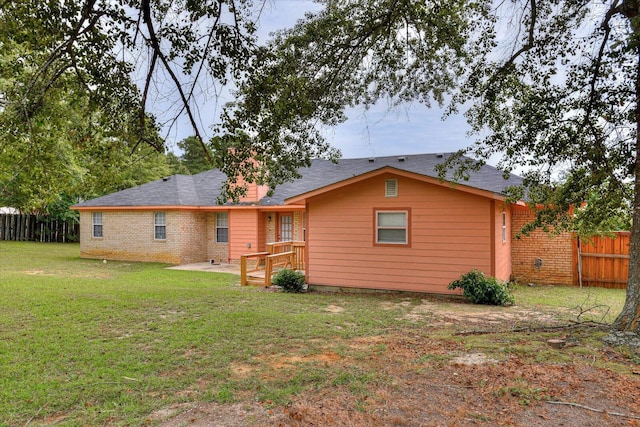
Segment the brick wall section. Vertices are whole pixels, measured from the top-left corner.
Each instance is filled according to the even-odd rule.
[[[154,240],[154,211],[103,211],[103,238],[94,238],[92,231],[92,211],[82,211],[80,215],[81,239],[80,247],[81,257],[101,259],[154,262],[177,264],[205,261],[209,258],[206,242],[208,233],[204,232],[208,222],[207,215],[199,212],[179,211],[166,211],[166,240]]]
[[[218,243],[216,240],[216,212],[207,214],[206,228],[207,232],[207,261],[212,259],[216,262],[226,263],[230,261],[229,256],[229,243]]]
[[[266,212],[267,219],[266,220],[266,243],[272,243],[276,241],[277,214],[274,212]]]
[[[512,211],[512,277],[520,283],[525,284],[530,283],[552,285],[572,285],[574,281],[573,237],[571,233],[563,233],[555,235],[539,230],[534,231],[528,236],[524,236],[520,239],[516,239],[515,235],[521,230],[522,226],[532,221],[535,217],[534,212],[527,208],[521,207],[514,207]],[[536,268],[536,259],[541,260],[542,264]]]
[[[180,211],[174,212],[172,216],[176,218],[176,224],[172,224],[171,230],[167,225],[167,238],[171,232],[171,237],[180,241],[179,262],[181,264],[200,262],[208,260],[207,247],[207,214],[202,212]],[[177,225],[179,235],[174,234]]]

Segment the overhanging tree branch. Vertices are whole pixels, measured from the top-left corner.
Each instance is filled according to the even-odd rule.
[[[150,5],[150,0],[143,0],[142,2],[143,20],[149,33],[149,41],[154,53],[160,60],[169,74],[179,94],[185,110],[189,119],[196,137],[200,143],[203,149],[205,155],[210,162],[212,159],[201,135],[190,106],[189,101],[182,88],[181,83],[161,49],[159,43],[152,20]]]

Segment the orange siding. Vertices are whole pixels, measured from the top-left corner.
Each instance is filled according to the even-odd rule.
[[[385,174],[309,199],[308,230],[308,279],[310,284],[349,287],[448,293],[447,284],[475,267],[490,275],[492,269],[491,232],[491,201],[486,198],[461,192],[451,188],[421,182],[407,178]],[[374,246],[374,208],[392,209],[411,207],[410,219],[411,223],[410,247]],[[398,197],[384,198],[385,179],[398,178]]]
[[[255,250],[261,252],[266,251],[267,235],[267,213],[263,212],[257,212],[258,218],[258,244]]]
[[[257,202],[267,194],[268,190],[268,186],[262,186],[255,183],[249,183],[240,178],[238,181],[238,186],[245,185],[247,186],[247,191],[245,196],[239,198],[239,202]]]
[[[229,256],[232,262],[239,262],[241,255],[259,251],[259,211],[251,209],[249,210],[233,210],[229,212]]]
[[[512,272],[511,267],[511,211],[510,207],[503,203],[496,203],[495,214],[495,255],[494,266],[495,264],[493,275],[498,278],[505,281],[509,280]],[[502,229],[503,221],[503,211],[506,216],[506,239],[503,239],[503,233]]]

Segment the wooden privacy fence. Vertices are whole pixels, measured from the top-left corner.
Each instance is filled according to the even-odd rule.
[[[0,214],[0,240],[11,241],[63,242],[75,242],[79,241],[79,225],[77,221],[72,220],[62,221],[43,216],[20,214]]]
[[[589,239],[574,239],[574,249],[576,270],[574,276],[576,280],[576,285],[585,286],[624,289],[627,283],[628,277],[630,238],[630,232],[616,232],[613,237],[605,236],[596,236]]]

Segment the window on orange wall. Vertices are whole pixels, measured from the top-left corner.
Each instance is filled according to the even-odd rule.
[[[409,210],[375,210],[375,243],[386,245],[409,245]]]
[[[93,212],[92,215],[92,233],[93,237],[100,238],[104,237],[103,236],[103,219],[102,212]]]
[[[154,212],[154,240],[166,240],[166,212]]]
[[[229,233],[228,212],[216,212],[216,243],[228,243],[229,239]]]
[[[507,217],[506,212],[502,212],[502,242],[505,243],[507,242]]]
[[[303,212],[302,217],[302,240],[305,241],[306,241],[306,223],[307,219],[306,212]]]

